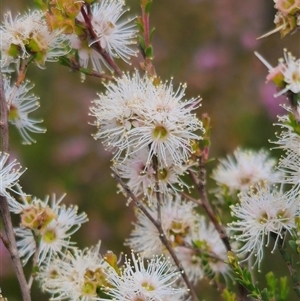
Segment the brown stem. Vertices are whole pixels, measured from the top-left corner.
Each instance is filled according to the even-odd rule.
[[[33,257],[32,264],[32,271],[30,275],[30,277],[28,281],[28,285],[29,289],[31,289],[35,276],[36,272],[35,274],[34,270],[36,267],[38,259],[38,255],[40,250],[39,245],[37,239],[38,238],[34,238],[36,239],[36,249]]]
[[[148,57],[147,57],[145,52],[148,47],[151,47],[150,34],[149,15],[145,10],[145,6],[147,1],[146,2],[142,0],[141,8],[142,10],[142,18],[141,18],[143,29],[143,35],[144,39],[145,47],[142,52],[144,57],[144,68],[147,73],[151,76],[156,77],[156,73],[155,68],[152,63],[152,58]]]
[[[158,172],[159,174],[158,165],[158,161],[156,156],[153,156],[152,158],[154,173],[155,171],[155,189],[157,204],[157,219],[160,224],[161,224],[161,196],[159,186],[159,177]]]
[[[227,250],[230,251],[231,249],[230,243],[227,235],[223,227],[219,223],[213,210],[209,202],[208,197],[206,191],[206,172],[205,163],[208,158],[208,150],[198,157],[199,175],[198,180],[195,175],[192,171],[189,171],[189,174],[192,180],[195,184],[199,193],[201,202],[202,203],[198,203],[203,207],[209,218],[214,225],[219,235]],[[241,300],[250,300],[247,296],[247,292],[242,285],[238,284],[238,287],[241,298]]]
[[[96,42],[92,44],[92,46],[104,59],[117,75],[121,77],[122,76],[122,72],[111,57],[108,54],[101,46],[99,42]],[[91,22],[91,18],[90,13],[85,12],[85,7],[87,7],[87,11],[89,12],[90,10],[89,5],[86,4],[81,7],[81,12],[85,22],[90,35],[92,40],[96,41],[98,38],[93,28],[93,26]]]
[[[128,187],[122,180],[117,173],[113,170],[113,178],[115,178],[118,183],[122,186],[127,197],[129,197],[135,202],[136,206],[140,209],[156,228],[158,231],[159,237],[161,241],[168,251],[173,260],[175,264],[178,268],[181,273],[183,280],[188,288],[193,301],[199,301],[199,300],[193,287],[188,278],[186,273],[185,273],[184,269],[175,253],[162,228],[161,223],[154,219],[154,218],[148,211],[145,207],[131,191]]]
[[[293,98],[295,94],[291,91],[289,91],[285,93],[286,96],[291,106],[293,114],[295,119],[298,123],[299,125],[300,123],[300,115],[298,111],[298,105],[297,100],[296,102]]]
[[[232,250],[231,249],[231,248],[228,237],[225,231],[221,225],[220,225],[212,208],[208,200],[208,197],[206,191],[206,175],[205,162],[202,155],[198,158],[199,162],[199,178],[197,179],[195,175],[192,171],[188,171],[191,178],[195,184],[199,193],[201,201],[201,206],[203,207],[212,223],[214,224],[215,228],[217,231],[227,250],[228,251]]]
[[[20,287],[22,296],[24,301],[31,301],[30,291],[27,285],[22,265],[19,256],[16,243],[14,232],[7,199],[3,196],[0,196],[0,210],[6,235],[6,246],[10,254],[12,261],[14,270],[16,274]],[[1,151],[9,153],[9,142],[8,119],[8,108],[7,103],[5,98],[5,94],[3,80],[1,72],[0,73],[0,107],[1,129],[1,138],[2,142]]]

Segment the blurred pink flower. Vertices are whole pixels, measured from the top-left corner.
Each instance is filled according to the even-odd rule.
[[[241,43],[244,48],[248,50],[252,50],[257,49],[260,43],[258,39],[257,41],[257,33],[256,33],[253,31],[246,31],[241,37]]]
[[[83,157],[89,152],[90,146],[90,141],[89,137],[80,136],[75,138],[69,139],[60,144],[59,145],[57,150],[55,153],[55,161],[63,165],[72,163],[79,160]]]
[[[225,48],[219,47],[216,45],[211,45],[204,48],[199,49],[196,53],[194,57],[194,63],[196,67],[196,68],[200,69],[211,70],[225,66],[228,62],[228,53]]]

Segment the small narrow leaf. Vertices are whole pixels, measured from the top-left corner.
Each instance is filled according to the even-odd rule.
[[[146,57],[151,58],[152,58],[153,54],[153,50],[152,46],[148,46],[145,51],[146,55]]]
[[[152,0],[150,0],[146,3],[145,8],[145,13],[148,14],[150,13],[151,8],[152,4]]]

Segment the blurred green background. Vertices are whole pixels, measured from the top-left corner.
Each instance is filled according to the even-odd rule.
[[[164,80],[169,80],[172,76],[175,88],[181,82],[187,82],[187,97],[201,96],[203,100],[198,114],[208,113],[213,121],[211,157],[222,157],[231,152],[238,146],[257,149],[271,147],[267,140],[274,138],[274,129],[272,125],[280,111],[279,103],[285,100],[273,98],[275,90],[272,84],[265,85],[265,80],[268,70],[254,55],[253,51],[259,51],[274,67],[284,48],[288,48],[296,57],[300,56],[299,32],[280,40],[280,35],[276,34],[261,40],[256,40],[259,36],[273,28],[274,9],[272,0],[253,0],[249,1],[223,0],[154,0],[151,16],[151,25],[156,28],[153,41],[155,58],[154,63],[158,74]],[[35,84],[34,93],[40,97],[41,107],[34,116],[45,119],[43,125],[48,130],[46,134],[33,136],[38,142],[30,146],[21,146],[19,134],[11,128],[11,153],[28,169],[21,179],[21,184],[26,192],[41,198],[48,194],[55,193],[59,196],[66,192],[65,203],[77,205],[88,214],[90,221],[82,227],[74,237],[80,247],[90,246],[102,240],[102,252],[113,250],[117,255],[122,251],[129,252],[122,245],[125,238],[129,236],[134,218],[132,205],[126,206],[126,200],[122,195],[116,193],[116,184],[110,176],[110,163],[111,155],[103,149],[101,142],[94,140],[91,135],[96,129],[88,124],[92,119],[88,116],[91,100],[96,99],[96,93],[104,90],[100,80],[88,77],[85,82],[81,83],[79,74],[71,72],[66,68],[54,63],[47,63],[47,70],[41,70],[33,66],[29,69],[28,78]],[[13,274],[10,261],[4,247],[0,245],[0,286],[9,301],[21,300]],[[16,14],[34,6],[31,1],[13,0],[1,0],[0,6],[2,14],[9,10]],[[262,268],[264,273],[275,267],[277,271],[286,272],[286,267],[280,263],[282,259],[276,254],[272,255],[268,252],[266,256],[271,258]],[[204,280],[199,285],[201,300],[222,300],[214,295]],[[130,15],[140,15],[139,0],[130,0],[126,4],[131,8]],[[33,287],[33,300],[47,300],[48,296],[40,294],[38,287]],[[132,61],[132,66],[120,64],[124,70],[132,70],[138,68],[141,57]],[[292,292],[290,300],[297,300]],[[216,161],[211,164],[210,168],[216,165]]]

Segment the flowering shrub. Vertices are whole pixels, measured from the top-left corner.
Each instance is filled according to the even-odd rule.
[[[277,301],[291,300],[291,295],[300,297],[298,265],[292,258],[299,254],[300,217],[299,213],[300,187],[300,60],[285,49],[277,67],[272,67],[260,54],[254,53],[270,71],[265,80],[273,82],[277,89],[276,97],[284,95],[288,101],[284,106],[285,114],[277,119],[280,130],[272,144],[282,152],[280,160],[273,159],[266,150],[254,151],[238,148],[225,159],[221,159],[211,175],[217,186],[209,195],[206,180],[212,139],[210,117],[205,113],[198,117],[199,108],[204,101],[199,97],[186,97],[186,84],[176,86],[173,79],[165,82],[156,71],[152,39],[154,32],[149,23],[152,0],[140,0],[141,13],[140,17],[123,19],[129,13],[122,0],[89,0],[81,1],[59,0],[37,0],[38,9],[14,17],[12,12],[5,13],[0,30],[1,38],[0,51],[1,55],[0,100],[1,124],[0,181],[0,208],[4,229],[1,239],[11,256],[14,269],[24,301],[32,301],[31,290],[34,282],[51,300],[92,301],[118,300],[123,301],[178,301],[202,299],[200,280],[208,279],[223,300],[232,301],[250,300]],[[110,250],[104,254],[100,249],[100,242],[95,242],[94,246],[81,248],[72,237],[89,218],[76,206],[63,204],[64,195],[58,198],[53,194],[43,200],[24,190],[20,184],[27,173],[13,157],[9,141],[10,125],[15,126],[20,134],[22,144],[36,143],[36,136],[46,131],[39,124],[43,121],[30,116],[39,106],[38,97],[28,91],[34,88],[27,79],[27,72],[34,64],[44,72],[49,62],[57,62],[80,74],[83,83],[87,76],[97,78],[105,90],[90,104],[89,113],[94,131],[93,136],[110,153],[112,175],[120,192],[133,206],[136,220],[133,230],[124,243],[132,249],[130,255],[119,256]],[[282,1],[276,0],[275,32],[280,31],[282,37],[299,29],[300,3],[290,0]],[[279,251],[287,267],[284,277],[277,276],[275,270],[266,274],[267,286],[255,281],[253,270],[264,272],[263,263],[269,252]],[[131,58],[139,61],[139,69],[130,68]],[[18,224],[13,225],[11,214],[17,215]],[[2,287],[0,298],[5,300],[6,288]],[[30,266],[29,275],[25,276],[23,266]],[[126,69],[121,71],[122,60]]]

